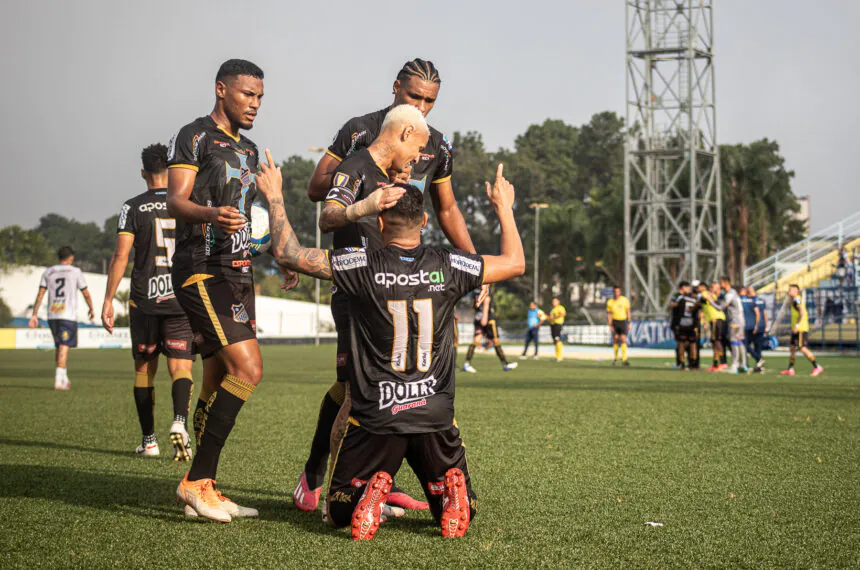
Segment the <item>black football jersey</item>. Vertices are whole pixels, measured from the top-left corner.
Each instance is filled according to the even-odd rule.
[[[427,145],[413,168],[410,182],[423,192],[433,184],[449,180],[453,171],[453,147],[443,134],[430,126],[430,134]],[[328,154],[339,160],[343,160],[370,145],[380,132],[383,121],[390,107],[363,116],[350,119],[337,133],[332,143],[328,148]]]
[[[454,310],[459,299],[483,282],[484,263],[480,256],[456,250],[421,245],[408,251],[390,245],[371,253],[361,248],[335,249],[330,258],[334,285],[348,296],[351,318],[351,342],[354,370],[351,380],[351,414],[364,428],[373,433],[392,434],[426,433],[448,429],[454,420],[454,376],[456,353],[454,342]]]
[[[189,168],[196,171],[197,175],[191,196],[192,202],[209,207],[234,206],[250,220],[250,209],[256,195],[255,177],[258,167],[259,152],[255,144],[242,135],[237,139],[217,125],[210,116],[204,116],[185,126],[171,139],[168,151],[168,168]],[[250,222],[241,230],[228,236],[214,223],[187,223],[177,218],[177,238],[174,262],[176,275],[207,274],[221,274],[229,280],[247,283],[252,282],[250,240]]]
[[[671,319],[671,325],[673,328],[679,326],[679,323],[684,310],[684,306],[681,300],[685,295],[678,293],[672,298],[672,303],[676,303],[675,307],[671,309],[670,313]]]
[[[154,315],[182,315],[183,311],[175,297],[171,276],[172,259],[175,247],[175,236],[176,220],[167,215],[166,198],[167,189],[153,189],[129,199],[124,203],[120,212],[117,227],[117,234],[129,234],[133,236],[134,257],[131,277],[130,302],[144,313]]]
[[[387,173],[376,163],[368,150],[363,148],[343,161],[333,173],[330,189],[325,202],[334,202],[346,207],[365,198],[375,190],[390,183]],[[378,229],[376,216],[364,216],[354,223],[350,223],[334,232],[333,241],[333,248],[360,247],[373,251],[382,247],[382,238]]]
[[[699,301],[696,296],[690,295],[682,295],[678,300],[678,304],[676,308],[678,321],[677,326],[684,328],[691,328],[698,327],[700,320],[699,316],[700,310],[700,306]]]

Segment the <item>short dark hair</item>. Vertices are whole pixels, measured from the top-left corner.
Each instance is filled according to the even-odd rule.
[[[401,81],[405,81],[410,77],[416,77],[422,80],[433,83],[440,84],[441,80],[437,69],[432,61],[416,58],[416,59],[406,62],[398,73],[396,79]]]
[[[151,174],[155,174],[163,172],[167,169],[167,148],[164,144],[156,143],[144,148],[141,153],[141,158],[144,171]]]
[[[623,288],[619,285],[614,285],[612,290],[617,289],[621,290]]]
[[[260,79],[264,79],[264,74],[261,68],[249,61],[240,59],[231,59],[222,63],[216,75],[216,81],[223,81],[224,78],[235,77],[241,75],[245,75]]]
[[[75,253],[71,246],[64,246],[59,249],[57,253],[59,261],[64,261],[75,255]]]
[[[793,283],[789,285],[789,288],[797,288],[799,290],[801,289],[797,283]]]
[[[424,209],[423,194],[418,188],[411,184],[399,183],[395,183],[394,186],[402,188],[406,191],[392,208],[386,210],[382,213],[386,222],[396,228],[400,227],[407,228],[420,224],[423,220]]]
[[[724,282],[723,281],[728,283],[731,284],[731,281],[729,277],[724,275],[725,276],[720,277],[720,282]]]
[[[679,283],[679,288],[690,286],[690,283],[687,281],[683,281]]]

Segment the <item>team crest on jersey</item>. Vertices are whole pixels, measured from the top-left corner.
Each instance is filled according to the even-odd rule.
[[[238,323],[244,324],[249,322],[249,317],[244,304],[232,304],[231,308],[233,315],[233,320]]]

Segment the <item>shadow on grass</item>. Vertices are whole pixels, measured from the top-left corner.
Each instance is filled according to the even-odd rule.
[[[7,445],[21,447],[29,447],[83,452],[104,454],[108,455],[128,457],[134,457],[133,453],[129,451],[90,447],[52,442],[29,440],[23,440],[4,438],[0,438],[0,445]]]
[[[205,524],[209,522],[198,518],[190,520],[184,516],[181,506],[175,502],[174,493],[178,482],[176,478],[156,477],[138,477],[95,470],[85,470],[66,467],[16,464],[0,464],[0,498],[27,499],[41,499],[60,502],[73,506],[92,508],[170,523]],[[301,512],[290,502],[288,496],[258,500],[246,495],[258,493],[254,490],[245,490],[237,493],[238,487],[220,487],[231,498],[244,505],[258,509],[262,520],[284,523],[310,533],[335,536],[343,535],[343,530],[332,529],[322,522],[319,511],[312,513]],[[251,519],[242,519],[240,524],[254,524]],[[421,521],[403,521],[410,525],[419,525]]]

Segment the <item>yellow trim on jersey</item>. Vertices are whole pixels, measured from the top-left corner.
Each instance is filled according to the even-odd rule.
[[[360,424],[353,416],[349,415],[347,421],[348,423],[358,427],[360,427]]]
[[[189,286],[201,281],[214,277],[213,275],[205,274],[193,274],[180,286],[183,288]]]
[[[240,136],[235,136],[233,135],[223,127],[217,124],[217,128],[229,137],[236,142],[240,142]]]
[[[131,232],[123,231],[117,233],[117,235],[126,235],[134,237],[135,234]]]
[[[431,184],[440,184],[448,181],[451,179],[451,175],[450,175],[434,180],[432,180]]]
[[[222,346],[226,346],[229,344],[222,328],[207,291],[206,291],[205,286],[202,280],[197,281],[198,288],[201,298],[214,327]]]
[[[132,300],[129,300],[129,305],[134,308],[138,308],[137,307],[136,303]]]
[[[168,169],[179,168],[192,170],[196,172],[200,171],[199,170],[199,167],[193,165],[187,164],[174,164],[168,166]]]
[[[326,154],[330,156],[340,162],[342,162],[343,158],[338,156],[330,150],[326,149]]]

